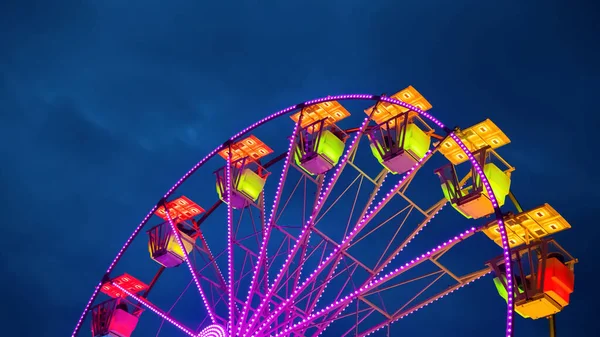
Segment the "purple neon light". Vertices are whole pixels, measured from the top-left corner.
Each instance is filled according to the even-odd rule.
[[[165,199],[171,196],[180,185],[186,180],[199,168],[208,160],[211,158],[222,149],[224,148],[224,145],[220,145],[212,151],[205,157],[195,165],[167,191],[163,197]]]
[[[311,313],[318,303],[319,302],[327,287],[329,282],[325,282],[325,283],[318,291],[319,293],[316,300],[310,307],[308,312]],[[388,176],[386,172],[386,176],[385,174],[381,183],[373,195],[369,204],[367,211],[368,212],[371,204],[378,194],[385,181]],[[328,279],[333,275],[334,275],[341,262],[341,259],[338,259],[338,260],[334,267],[331,271],[327,278]],[[296,290],[300,291],[302,284],[301,284],[296,287]]]
[[[424,224],[422,228],[415,232],[414,235],[409,238],[404,247],[397,252],[386,264],[381,267],[381,269],[380,273],[384,271],[387,266],[399,256],[399,255],[414,238],[428,225],[443,208],[445,204],[440,207],[432,217]]]
[[[441,299],[474,282],[490,274],[491,270],[486,273],[463,284],[456,287],[445,294],[441,296],[428,301],[418,306],[402,315],[396,319],[390,322],[373,329],[364,333],[359,336],[361,337],[365,337],[370,335],[389,325],[394,323],[419,310]],[[331,323],[327,324],[330,325]]]
[[[125,243],[107,269],[106,274],[110,273],[124,252],[131,243],[135,237],[153,214],[157,208],[156,204],[144,218]],[[102,280],[95,288],[92,295],[85,306],[84,310],[79,319],[72,334],[72,337],[76,336],[93,302],[98,294],[100,289],[102,285]]]
[[[380,268],[380,272],[378,272],[375,276],[379,275],[391,262],[395,260],[395,259],[408,245],[435,217],[443,208],[443,207],[447,202],[440,206],[440,207],[432,217],[419,229],[411,236],[408,239],[402,248],[384,265]],[[327,283],[325,283],[321,290],[318,298],[309,311],[311,314],[312,311],[318,303],[324,292],[327,287]],[[340,264],[341,260],[338,261],[331,275],[333,275]],[[379,191],[378,188],[374,196],[376,196]]]
[[[293,105],[268,116],[249,126],[236,134],[229,139],[233,141],[247,133],[253,130],[263,124],[271,120],[286,114],[298,108],[300,106],[298,105]]]
[[[294,285],[292,289],[295,290],[299,288],[300,286],[298,283],[301,277],[303,271],[304,261],[305,261],[308,249],[307,248],[310,243],[311,236],[312,232],[310,231],[309,231],[303,249],[302,247],[303,252],[298,266],[296,272],[296,276],[294,281]],[[294,312],[293,308],[292,310],[289,310],[288,319],[291,322]]]
[[[494,208],[496,217],[502,240],[502,246],[504,253],[504,260],[506,269],[507,285],[507,315],[505,336],[512,337],[513,314],[514,302],[514,291],[512,283],[513,275],[512,273],[510,247],[508,243],[506,230],[502,215],[494,193],[479,163],[465,144],[453,133],[448,134],[461,148],[468,157],[483,183],[487,193]],[[445,125],[428,113],[418,108],[398,100],[387,97],[382,97],[380,99],[389,103],[399,105],[417,112],[425,117],[443,129],[445,129]]]
[[[268,269],[269,271],[268,260],[268,249],[265,249],[265,264],[263,282],[264,282],[265,290],[269,289],[268,288],[269,280],[269,276]],[[264,205],[264,201],[263,203],[262,211],[263,215],[263,219],[266,219],[265,209]],[[268,310],[272,309],[271,308],[271,304],[268,304],[267,309]],[[264,199],[264,191],[263,193],[263,201]]]
[[[386,263],[381,267],[379,272],[374,276],[379,276],[392,261],[394,261],[397,256],[409,245],[411,241],[415,239],[418,234],[432,221],[439,212],[443,209],[444,203],[428,221],[419,229],[411,236],[408,239],[402,248]],[[314,309],[319,301],[324,291],[323,291],[322,291],[320,295],[318,300],[317,300],[312,308],[308,313],[313,313]],[[330,324],[329,324],[319,330],[321,331],[316,335],[319,336]],[[337,315],[341,314],[344,310],[340,310]],[[367,280],[363,286],[367,285],[368,281]],[[327,287],[325,284],[323,290]],[[339,265],[340,262],[335,266]]]
[[[187,334],[192,337],[227,337],[223,327],[217,324],[212,324],[203,329],[198,335],[194,334],[190,329],[186,327],[182,324],[176,321],[167,314],[158,308],[146,301],[133,294],[124,288],[117,284],[111,283],[114,285],[136,301],[152,311]]]
[[[237,332],[239,335],[244,326],[246,317],[247,316],[251,300],[251,295],[255,289],[257,280],[257,275],[259,274],[260,268],[267,258],[267,251],[268,241],[270,237],[273,219],[279,202],[283,186],[283,182],[291,161],[294,146],[296,139],[298,129],[301,122],[302,116],[300,116],[294,127],[293,133],[288,146],[288,150],[283,168],[279,180],[269,218],[265,225],[264,233],[259,252],[259,256],[253,273],[246,301],[244,305]],[[268,273],[264,276],[268,286]],[[263,202],[263,213],[265,207]],[[264,201],[264,191],[263,193],[263,199]],[[265,268],[267,272],[269,268]]]
[[[381,267],[379,272],[373,276],[379,276],[392,261],[394,261],[397,256],[409,245],[411,241],[415,239],[418,234],[428,225],[443,208],[447,202],[446,202],[440,206],[440,207],[432,217],[419,229],[411,236],[408,239],[402,248],[386,263]],[[318,330],[316,336],[318,336],[324,332],[328,328],[331,322]],[[348,307],[346,306],[335,315],[336,317],[344,311]],[[369,280],[368,280],[361,286],[365,286],[369,284]],[[314,308],[309,313],[313,313]],[[388,323],[392,324],[393,322]]]
[[[490,274],[492,272],[490,271],[470,281],[465,283],[458,287],[439,297],[425,303],[412,310],[401,316],[397,319],[389,323],[391,324],[417,311],[441,299],[470,284]],[[371,333],[368,334],[364,336],[367,336],[371,334]]]
[[[152,216],[158,207],[158,205],[152,206],[152,208],[133,232],[124,244],[107,269],[105,274],[110,274],[114,267],[133,240]],[[224,147],[220,145],[212,151],[195,165],[180,179],[176,183],[172,188],[167,191],[163,198],[167,198],[192,174],[219,151]],[[97,284],[80,317],[72,333],[72,337],[76,337],[88,312],[102,285],[102,281]]]
[[[232,198],[231,162],[232,154],[231,148],[229,148],[226,166],[227,202],[227,212],[228,224],[227,222],[228,229],[227,233],[228,237],[228,279],[229,283],[227,288],[228,294],[229,319],[227,329],[230,336],[233,336],[234,322],[234,313],[235,309],[233,295],[234,297],[234,281],[233,242],[233,226],[232,221],[233,215],[231,202]]]
[[[207,242],[204,242],[204,246],[205,246],[208,252],[213,259],[208,261],[214,263],[214,265],[219,273],[219,277],[220,276],[222,280],[224,280],[222,271],[221,270],[219,266],[216,262],[216,259],[209,246]]]
[[[225,329],[221,326],[217,324],[212,324],[203,329],[198,335],[198,337],[227,337]]]
[[[96,285],[96,286],[91,297],[84,308],[84,310],[79,319],[72,333],[72,337],[76,337],[77,334],[89,310],[99,291],[102,285],[102,281]]]
[[[450,135],[461,148],[466,153],[484,185],[488,196],[494,206],[502,240],[502,244],[504,252],[504,261],[506,266],[508,299],[507,304],[507,312],[506,335],[508,337],[512,335],[513,300],[512,273],[510,255],[510,248],[508,244],[505,226],[500,213],[496,198],[479,164],[461,140],[451,132]],[[428,113],[411,105],[385,96],[365,95],[358,94],[356,95],[344,95],[330,96],[305,102],[302,106],[307,106],[324,102],[338,100],[378,100],[405,107],[422,115],[440,127],[445,129],[445,125]],[[268,116],[249,126],[229,139],[234,140],[248,132],[271,120],[286,114],[300,107],[301,105],[294,105]],[[201,166],[225,146],[225,144],[219,146],[211,152],[191,169],[165,194],[164,198],[168,197],[188,178]],[[137,235],[156,209],[156,205],[153,208],[139,225],[121,249],[107,270],[107,275],[111,271],[131,242]],[[91,305],[97,295],[102,284],[100,282],[96,287],[81,316],[73,332],[72,337],[76,336]]]
[[[304,240],[307,233],[310,233],[310,227],[314,221],[313,218],[316,217],[317,213],[326,197],[333,183],[337,178],[342,168],[352,152],[357,141],[359,139],[367,125],[370,118],[365,118],[360,128],[360,132],[357,132],[351,144],[346,151],[343,158],[331,178],[323,193],[321,193],[311,215],[303,228],[299,237],[291,251],[288,255],[284,264],[280,269],[271,287],[265,297],[261,302],[256,312],[253,316],[242,337],[246,337],[258,317],[262,312],[266,303],[268,303],[269,299],[273,294],[283,275],[283,271],[287,268],[300,247],[300,243]]]
[[[392,198],[402,186],[408,177],[419,167],[422,162],[433,153],[430,149],[400,180],[386,195],[374,208],[367,212],[367,213],[364,217],[342,241],[330,254],[325,260],[320,263],[317,267],[302,284],[299,288],[298,288],[264,321],[262,325],[257,331],[261,331],[276,318],[281,312],[283,310],[292,303],[301,292],[305,289],[307,285],[315,279],[329,263],[333,258],[338,258],[341,254],[360,231],[376,213],[376,212]],[[368,205],[371,206],[372,202]]]
[[[165,204],[164,208],[165,207],[167,219],[179,246],[183,253],[184,260],[189,269],[195,283],[197,287],[212,323],[216,322],[215,316],[213,312],[213,308],[210,306],[206,296],[202,288],[196,272],[190,261],[188,256],[187,251],[181,239],[181,237],[171,217],[170,213]]]
[[[363,286],[341,299],[336,301],[319,311],[310,315],[298,323],[293,324],[291,328],[286,329],[275,335],[275,337],[285,334],[295,329],[298,329],[320,317],[321,317],[330,312],[334,309],[346,306],[359,296],[369,291],[382,284],[399,275],[413,266],[426,260],[438,251],[463,239],[465,236],[470,235],[476,232],[476,228],[474,227],[460,234],[438,246],[415,258],[404,265],[397,268],[365,286]]]
[[[158,308],[146,301],[142,299],[130,292],[126,289],[115,283],[111,283],[116,287],[135,300],[162,318],[175,326],[188,335],[192,337],[198,337],[192,331],[192,330],[186,327],[180,323],[176,321],[167,314]]]
[[[333,320],[328,323],[322,328],[319,330],[316,336],[317,337],[321,335],[333,322],[335,320]],[[351,303],[342,308],[343,309],[339,312],[342,312],[349,307]],[[362,323],[362,320],[361,321]]]

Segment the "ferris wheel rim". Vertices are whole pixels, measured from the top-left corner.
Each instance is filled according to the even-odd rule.
[[[435,124],[447,133],[447,137],[451,137],[465,153],[481,179],[494,208],[494,215],[498,224],[502,240],[503,257],[506,265],[506,276],[508,281],[507,292],[507,309],[505,337],[513,337],[513,323],[514,311],[512,279],[513,273],[510,264],[511,249],[508,243],[506,229],[500,207],[496,201],[496,197],[482,168],[476,160],[471,152],[454,132],[434,116],[419,108],[399,100],[383,95],[355,94],[346,94],[344,95],[332,95],[307,101],[293,105],[265,117],[238,132],[210,152],[182,176],[163,196],[151,209],[141,222],[134,230],[117,254],[96,286],[81,315],[72,333],[72,337],[77,336],[89,311],[99,292],[101,287],[109,278],[110,274],[130,245],[158,208],[190,177],[202,166],[219,152],[243,136],[263,125],[282,116],[287,115],[295,111],[321,103],[333,101],[353,101],[351,100],[385,102],[414,111]]]

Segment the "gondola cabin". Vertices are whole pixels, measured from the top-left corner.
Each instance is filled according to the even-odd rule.
[[[183,250],[180,245],[175,234],[172,229],[169,223],[165,222],[148,230],[149,240],[148,248],[152,259],[167,268],[175,267],[181,264],[185,261],[185,256],[192,252],[197,236],[192,236],[188,234],[192,229],[185,228],[185,225],[180,223],[176,225],[179,237],[183,246]]]
[[[376,159],[393,174],[399,174],[407,172],[417,164],[427,153],[430,147],[431,141],[430,135],[421,129],[418,125],[413,122],[404,123],[404,119],[409,117],[403,115],[391,119],[369,130],[368,135],[371,150]]]
[[[114,298],[101,303],[92,308],[91,312],[92,316],[92,337],[130,337],[137,325],[142,309],[128,302],[123,298]]]
[[[232,187],[231,196],[231,200],[227,200],[227,171],[225,166],[214,172],[217,178],[216,184],[218,196],[223,202],[230,203],[233,208],[240,209],[245,207],[252,203],[256,202],[263,190],[269,173],[259,162],[261,158],[272,153],[274,151],[261,141],[256,136],[251,136],[229,146],[218,154],[226,160],[229,158],[229,149],[231,149],[231,181]]]
[[[433,130],[424,120],[420,118],[418,113],[399,106],[380,101],[376,106],[364,110],[378,125],[369,129],[368,136],[372,153],[378,162],[394,174],[399,174],[407,172],[426,155],[430,147]],[[431,105],[414,87],[410,86],[390,97],[406,102],[424,111],[431,109]]]
[[[578,261],[573,258],[553,240],[543,239],[513,251],[513,266],[515,293],[515,312],[526,318],[538,319],[553,315],[563,310],[570,303],[570,296],[574,289],[574,264]],[[497,257],[497,265],[493,267],[496,275],[494,282],[500,296],[507,301],[507,286],[506,275],[502,257]],[[557,247],[553,252],[547,253],[553,245]],[[568,255],[569,260],[565,261]]]
[[[149,237],[148,248],[152,259],[167,268],[176,267],[185,261],[185,256],[193,250],[198,234],[199,229],[194,224],[189,222],[196,216],[204,213],[204,209],[186,197],[183,196],[166,204],[171,220],[177,229],[177,234],[180,239],[184,249],[183,250],[168,220],[164,206],[159,207],[155,214],[166,221],[152,228],[147,231]]]
[[[545,258],[538,261],[537,273],[528,277],[536,281],[536,287],[531,286],[530,292],[526,298],[521,297],[515,303],[515,309],[534,319],[544,318],[562,311],[570,302],[570,296],[574,289],[574,272],[572,266],[565,265],[564,256],[558,253],[550,253]]]
[[[104,283],[101,288],[101,292],[106,294],[112,298],[95,306],[91,309],[92,322],[92,337],[130,337],[137,325],[140,316],[142,312],[142,308],[125,300],[126,294],[114,284],[116,284],[123,288],[132,294],[137,294],[148,289],[147,285],[128,274],[124,274],[109,281]]]
[[[290,117],[297,124],[300,119],[300,123],[294,150],[294,158],[296,165],[306,172],[311,175],[319,175],[325,173],[337,165],[344,152],[345,147],[345,143],[348,137],[345,132],[336,126],[335,123],[351,115],[338,101],[331,101],[317,104],[305,108]]]
[[[442,192],[444,196],[451,204],[453,208],[468,219],[478,219],[489,215],[494,212],[494,207],[487,190],[484,186],[474,166],[472,166],[471,173],[471,184],[468,186],[462,186],[467,183],[468,179],[459,180],[457,176],[455,167],[453,163],[450,163],[435,171],[440,179]],[[475,151],[473,153],[488,180],[495,197],[499,206],[503,206],[510,191],[511,180],[510,174],[514,169],[492,150],[488,151],[490,147],[486,147]],[[506,167],[504,170],[491,161],[492,156],[500,159],[499,162]]]

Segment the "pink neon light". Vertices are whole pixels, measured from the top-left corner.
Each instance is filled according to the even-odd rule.
[[[439,300],[472,283],[490,274],[492,272],[490,271],[470,281],[465,283],[458,287],[439,297],[432,300],[428,301],[417,307],[409,311],[396,319],[392,321],[387,324],[380,327],[361,336],[366,337],[390,324],[392,324],[421,309]]]
[[[398,191],[406,180],[419,166],[422,162],[432,154],[432,150],[429,150],[424,157],[419,160],[386,195],[374,208],[369,211],[359,223],[342,241],[330,254],[325,260],[320,263],[317,267],[302,284],[299,288],[294,291],[263,323],[261,327],[256,331],[261,331],[269,324],[288,306],[289,306],[306,287],[311,282],[317,277],[333,258],[338,258],[341,254],[360,231],[365,224],[375,215],[379,208],[386,204]],[[368,205],[371,206],[372,202]]]
[[[212,324],[203,329],[198,335],[198,337],[227,337],[225,329],[221,326],[217,324]]]
[[[445,204],[440,207],[432,217],[426,222],[424,226],[420,229],[411,237],[409,239],[406,243],[406,245],[395,254],[381,269],[382,273],[384,271],[387,266],[399,256],[399,255],[414,238],[428,225],[443,208]]]
[[[186,327],[172,318],[161,310],[148,302],[138,297],[124,288],[119,285],[115,283],[111,283],[115,286],[144,306],[162,318],[175,326],[188,335],[192,337],[198,337],[192,331],[192,330]]]
[[[280,269],[271,287],[265,297],[261,302],[256,312],[252,317],[250,323],[242,336],[246,337],[258,317],[262,312],[266,303],[273,294],[282,278],[284,270],[288,268],[293,256],[295,256],[300,246],[300,243],[304,241],[307,232],[310,233],[310,227],[314,222],[313,218],[317,215],[319,209],[333,183],[337,178],[340,171],[352,152],[357,141],[364,131],[370,118],[365,118],[362,124],[359,132],[357,132],[351,144],[346,151],[344,156],[330,180],[323,193],[321,193],[311,215],[303,228],[299,237],[291,251],[288,255],[284,264]]]
[[[234,297],[234,280],[233,233],[233,227],[232,220],[233,216],[231,203],[232,193],[231,164],[232,152],[230,148],[226,165],[227,201],[228,232],[228,275],[229,283],[227,288],[228,292],[229,320],[227,328],[229,335],[233,335],[234,321],[234,309],[235,311],[233,295]]]
[[[314,303],[309,310],[311,313],[313,308],[314,309],[320,300],[325,291],[327,287],[329,282],[326,282],[321,288],[319,291],[318,297]],[[381,183],[372,198],[368,208],[367,211],[369,210],[371,206],[370,206],[372,202],[378,194],[385,181],[388,176],[386,172],[386,174]],[[341,262],[341,259],[338,259],[328,278],[333,275],[334,275]],[[302,285],[305,283],[298,285],[296,288],[297,291],[301,291]]]
[[[510,255],[510,248],[508,244],[505,226],[500,213],[496,198],[480,166],[471,153],[457,136],[452,133],[449,134],[468,156],[485,187],[488,195],[496,211],[496,216],[499,226],[504,253],[504,259],[506,267],[507,285],[508,298],[507,305],[506,337],[512,336],[513,299],[512,274]],[[269,121],[296,109],[301,106],[306,106],[328,101],[341,100],[381,100],[392,104],[399,105],[419,113],[440,127],[445,129],[445,125],[431,115],[415,107],[408,104],[385,96],[381,97],[372,95],[337,95],[308,101],[300,105],[294,105],[264,118],[244,129],[232,137],[231,141]],[[201,166],[226,145],[220,145],[194,166],[165,194],[164,198],[168,198],[183,182]],[[107,274],[110,273],[121,256],[157,208],[155,205],[153,208],[139,225],[121,249],[107,270]],[[85,308],[73,332],[72,337],[76,336],[86,315],[90,308],[101,287],[101,283],[99,283],[94,290],[92,295]]]
[[[417,231],[407,240],[405,246],[396,253],[385,265],[381,267],[381,271],[376,275],[379,275],[391,262],[395,260],[395,259],[410,243],[435,217],[443,208],[446,203],[444,203],[428,221]],[[327,288],[327,284],[325,284],[320,292],[319,297],[312,307],[313,309],[318,303],[323,294],[325,289]],[[336,265],[332,274],[333,275],[340,264],[341,260],[339,260]],[[375,194],[375,197],[379,191],[379,188]]]
[[[165,212],[167,219],[179,246],[183,253],[184,260],[189,269],[195,283],[201,296],[203,302],[206,308],[212,323],[215,323],[215,316],[213,312],[213,308],[210,306],[206,296],[202,288],[196,272],[191,263],[185,247],[181,239],[181,237],[172,219],[169,211]]]
[[[480,276],[453,289],[447,293],[439,297],[421,304],[413,309],[407,312],[393,321],[383,324],[366,332],[358,336],[365,337],[370,335],[382,329],[387,326],[392,324],[409,315],[427,306],[432,303],[445,297],[460,289],[461,289],[467,285],[472,283],[479,279],[488,275],[492,272],[488,271],[487,273]],[[334,321],[330,321],[325,327],[325,328],[320,331],[316,336],[320,336],[332,323]],[[342,312],[351,304],[349,304],[340,312]]]
[[[158,207],[158,205],[152,206],[152,208],[133,232],[124,244],[105,272],[105,274],[110,274],[114,267],[133,240],[152,216]],[[167,198],[192,174],[207,161],[223,148],[223,145],[220,145],[212,151],[195,165],[180,179],[176,183],[172,188],[167,191],[163,198]],[[83,321],[100,290],[102,285],[102,281],[97,284],[78,321],[72,333],[72,337],[76,337],[82,325]]]
[[[512,325],[514,302],[514,291],[512,283],[513,275],[512,273],[510,247],[508,243],[506,230],[497,200],[488,180],[479,164],[470,151],[460,139],[453,132],[448,134],[461,148],[468,157],[483,183],[489,197],[495,210],[496,219],[498,223],[502,240],[502,246],[504,253],[504,260],[506,268],[507,286],[507,312],[506,329],[505,333],[506,337],[512,337]],[[398,100],[386,97],[380,99],[389,103],[399,105],[417,112],[424,116],[443,129],[445,128],[444,124],[428,113],[418,108]]]
[[[390,272],[353,292],[341,299],[336,301],[325,308],[310,315],[300,322],[293,324],[291,328],[286,329],[275,335],[275,337],[285,334],[297,328],[301,328],[305,325],[326,314],[337,308],[346,306],[359,296],[388,281],[398,275],[404,272],[405,269],[409,269],[414,265],[420,263],[428,258],[437,251],[446,247],[463,239],[464,236],[472,234],[477,231],[473,226],[472,228],[460,234],[438,246],[415,258],[408,263]]]
[[[203,243],[211,257],[212,257],[212,260],[209,260],[209,262],[212,262],[218,271],[220,276],[222,280],[224,280],[222,271],[221,270],[219,266],[216,262],[216,259],[209,246],[207,242],[205,240]]]
[[[289,143],[288,150],[285,161],[279,180],[275,196],[269,217],[269,218],[265,225],[265,233],[260,247],[258,260],[255,266],[247,296],[240,319],[237,331],[239,335],[244,326],[246,317],[247,316],[251,300],[251,293],[255,290],[257,278],[260,268],[267,258],[267,247],[271,232],[272,224],[283,186],[283,182],[291,161],[293,149],[296,139],[298,128],[301,121],[301,116],[295,124],[291,139]],[[264,275],[268,285],[268,274]],[[265,207],[263,202],[263,213]],[[263,201],[264,199],[264,191],[263,193]],[[267,272],[269,268],[265,268]]]
[[[171,196],[177,188],[195,172],[207,161],[224,148],[225,144],[221,144],[207,155],[195,165],[185,174],[167,191],[163,197],[165,199]],[[146,216],[134,231],[118,253],[110,265],[105,274],[109,274],[126,249],[128,248],[131,242],[137,235],[141,229],[147,222],[157,208],[156,204]],[[294,105],[266,117],[253,124],[234,135],[229,139],[234,140],[258,127],[263,124],[271,120],[286,114],[298,108],[299,105]],[[99,282],[95,288],[78,321],[72,333],[72,337],[76,336],[80,329],[84,319],[101,288],[103,282]],[[369,95],[342,95],[336,96],[339,100],[356,99],[372,99],[377,96]],[[322,102],[330,100],[335,100],[335,98],[325,98],[314,101]]]
[[[418,234],[432,221],[439,212],[443,209],[444,204],[436,212],[422,227],[422,228],[415,232],[412,236],[408,238],[405,245],[384,265],[380,269],[381,271],[374,276],[379,276],[391,262],[395,260],[396,257],[409,245],[411,241],[415,239]],[[323,291],[322,291],[318,299],[315,303],[312,309],[314,310],[320,299],[324,291]],[[331,323],[321,329],[317,336],[321,334]],[[341,314],[344,310],[340,310],[337,315]],[[368,282],[362,285],[364,286],[368,284]],[[323,290],[327,287],[325,284]],[[310,313],[314,312],[311,309]],[[336,266],[339,265],[340,261]]]

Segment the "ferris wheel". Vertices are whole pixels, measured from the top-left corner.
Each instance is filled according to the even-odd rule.
[[[427,112],[432,106],[412,85],[393,95],[348,95],[330,96],[290,106],[247,127],[210,152],[170,188],[136,228],[115,257],[87,303],[72,335],[77,336],[85,322],[91,323],[92,336],[133,337],[148,321],[160,322],[157,337],[165,326],[191,337],[395,336],[393,323],[487,275],[506,303],[506,337],[513,335],[513,319],[520,317],[532,319],[552,317],[569,304],[569,296],[573,292],[575,259],[550,236],[572,226],[547,203],[523,210],[511,190],[511,176],[515,170],[497,151],[511,140],[489,118],[468,128],[449,128]],[[478,238],[487,242],[490,254],[462,254],[459,248]],[[201,309],[187,312],[185,322],[176,315],[175,307],[185,298]],[[120,260],[130,257],[134,262],[126,265],[136,270],[118,270]],[[176,289],[175,278],[186,278],[186,289]]]

